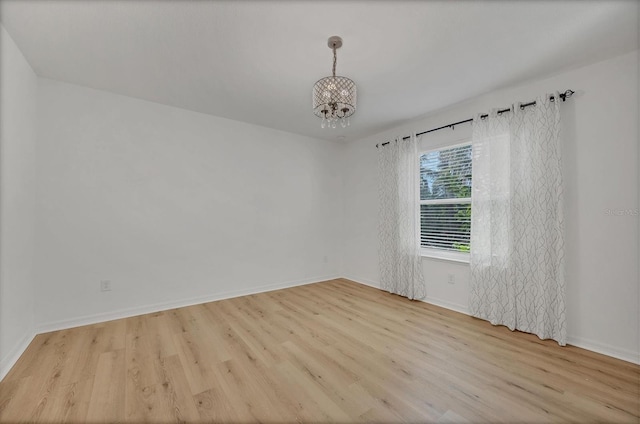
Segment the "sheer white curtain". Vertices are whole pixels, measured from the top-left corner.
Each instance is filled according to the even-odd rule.
[[[483,120],[479,116],[474,120],[473,137],[473,176],[472,199],[470,311],[472,315],[509,328],[536,334],[543,339],[552,338],[562,345],[566,344],[563,214],[563,188],[561,161],[559,95],[555,93],[553,103],[547,95],[536,99],[536,105],[522,109],[518,103],[511,111],[499,117],[495,111]]]
[[[422,272],[419,241],[420,226],[419,215],[419,175],[416,136],[405,140],[400,138],[378,148],[379,194],[379,262],[381,287],[385,290],[412,299],[421,299],[427,295]]]

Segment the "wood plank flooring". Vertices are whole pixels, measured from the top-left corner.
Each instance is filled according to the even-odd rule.
[[[0,422],[57,422],[80,423],[117,422],[214,422],[227,423],[352,422],[521,423],[564,422],[587,423],[640,423],[640,366],[570,346],[562,348],[552,341],[541,341],[535,336],[517,332],[438,307],[406,299],[346,280],[333,281],[242,297],[38,335],[0,385]]]

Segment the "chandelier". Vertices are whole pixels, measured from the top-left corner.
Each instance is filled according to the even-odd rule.
[[[314,84],[312,95],[313,99],[313,106],[314,114],[322,118],[321,127],[335,128],[339,120],[343,128],[350,125],[349,117],[355,112],[357,100],[355,83],[351,79],[340,76],[336,76],[336,67],[337,61],[336,50],[342,46],[342,39],[337,36],[333,36],[328,39],[328,45],[333,51],[333,61],[332,76],[326,77],[321,79]]]

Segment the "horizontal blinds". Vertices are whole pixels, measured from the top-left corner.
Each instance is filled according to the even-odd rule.
[[[472,177],[471,172],[471,144],[429,152],[420,156],[420,193],[421,247],[434,248],[458,251],[469,251],[470,242],[471,208],[470,202]]]
[[[421,243],[422,247],[427,247],[461,251],[468,251],[470,243],[471,207],[470,203],[453,203],[449,204],[421,204],[420,209],[421,231]]]

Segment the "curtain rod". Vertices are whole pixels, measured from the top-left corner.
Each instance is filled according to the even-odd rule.
[[[457,125],[471,122],[475,119],[472,118],[468,119],[449,124],[439,127],[424,131],[416,134],[418,136],[447,128],[455,129],[453,128]],[[566,99],[571,97],[575,92],[569,89],[559,95],[560,99],[564,102]],[[536,101],[532,101],[525,104],[519,105],[522,110],[526,107],[532,106],[536,104]],[[506,108],[497,111],[498,115],[504,113],[511,111],[511,108]],[[390,142],[385,142],[380,144],[376,144],[376,148],[390,144]],[[488,114],[479,115],[481,119],[488,117]],[[554,101],[555,97],[550,95],[550,101]],[[407,136],[402,138],[405,140],[411,137]]]

